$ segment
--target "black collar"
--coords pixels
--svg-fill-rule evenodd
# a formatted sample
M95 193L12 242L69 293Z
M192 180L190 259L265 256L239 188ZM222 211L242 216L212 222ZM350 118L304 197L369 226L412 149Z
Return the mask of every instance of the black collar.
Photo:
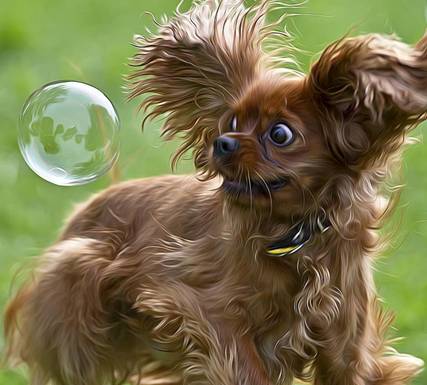
M293 226L287 234L282 238L268 245L266 249L267 254L276 257L280 257L292 254L298 251L308 243L316 233L324 233L329 229L331 225L329 221L325 216L321 218L319 216L313 221L302 221Z

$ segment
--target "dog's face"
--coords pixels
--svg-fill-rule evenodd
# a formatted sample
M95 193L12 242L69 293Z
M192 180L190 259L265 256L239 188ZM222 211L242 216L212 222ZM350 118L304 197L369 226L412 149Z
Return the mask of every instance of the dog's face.
M279 214L290 215L322 209L332 201L354 195L352 188L346 193L333 192L331 187L341 175L356 184L363 174L383 175L390 161L401 147L408 129L425 119L427 108L427 36L413 48L391 37L372 35L343 39L327 47L305 77L284 71L276 67L277 55L264 53L263 42L275 34L272 26L264 24L269 0L245 10L241 2L227 1L217 3L206 1L162 27L158 35L147 38L137 37L135 44L139 49L133 64L138 68L131 77L133 81L131 97L143 94L149 94L142 107L153 107L149 117L167 114L162 133L168 138L181 137L183 141L178 156L190 149L194 156L196 168L207 176L219 174L225 179L221 190L232 203L244 207L267 207ZM321 202L326 196L329 202Z
M248 207L267 207L278 213L283 212L291 213L297 210L301 210L314 203L317 194L335 170L335 165L329 151L309 93L302 79L267 76L250 86L246 91L221 119L218 134L213 136L207 144L210 169L224 178L222 189L231 202Z

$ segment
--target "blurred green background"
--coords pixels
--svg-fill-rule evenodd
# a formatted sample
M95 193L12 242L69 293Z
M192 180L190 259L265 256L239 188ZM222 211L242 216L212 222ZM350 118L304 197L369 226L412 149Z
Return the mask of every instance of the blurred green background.
M122 144L118 170L121 180L170 172L169 159L174 144L162 144L159 138L159 123L149 124L143 134L140 129L141 115L136 114L137 102L126 103L123 91L123 75L128 73L127 60L135 51L130 44L133 33L145 33L146 26L154 30L152 21L144 12L149 11L158 17L164 14L171 14L177 4L177 0L145 0L141 1L87 0L62 1L56 0L17 0L0 3L0 310L10 295L12 278L19 268L38 254L55 239L67 214L72 210L73 206L111 183L111 177L107 175L96 182L82 187L59 187L45 182L30 171L20 155L16 138L17 119L24 101L31 92L45 83L62 79L70 79L87 82L104 91L111 99L120 113L122 124L121 138ZM399 350L427 359L427 176L427 146L421 142L406 151L403 168L405 188L396 218L401 223L399 232L387 254L377 265L376 281L386 306L396 311L395 333L405 337L398 345ZM288 10L299 15L288 20L288 29L294 33L296 45L306 51L297 57L305 70L325 45L349 32L353 34L372 32L395 33L411 44L421 37L426 26L426 0L312 0L300 7ZM0 370L0 385L26 385L25 370ZM191 162L183 162L178 172L191 171ZM415 383L427 383L427 373L423 373ZM414 135L422 139L423 126ZM4 342L0 338L0 350Z

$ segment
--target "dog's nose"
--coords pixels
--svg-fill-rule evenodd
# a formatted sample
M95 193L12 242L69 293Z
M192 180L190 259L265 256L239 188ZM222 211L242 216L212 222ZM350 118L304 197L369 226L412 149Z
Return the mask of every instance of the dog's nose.
M239 147L239 142L237 139L222 135L215 139L214 144L214 155L220 157L228 156L236 152Z

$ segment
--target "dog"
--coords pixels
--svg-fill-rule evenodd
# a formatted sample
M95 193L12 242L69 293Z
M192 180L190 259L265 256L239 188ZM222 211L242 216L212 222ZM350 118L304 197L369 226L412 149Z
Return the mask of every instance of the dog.
M55 244L46 251L33 275L9 303L4 320L9 360L27 363L32 385L45 385L156 384L266 385L291 384L294 378L320 385L406 385L422 368L422 360L395 352L387 338L387 329L393 318L381 308L373 280L373 262L384 245L378 231L392 210L394 199L383 186L398 165L410 130L427 118L427 35L412 47L391 36L371 35L343 38L327 47L306 75L289 69L290 43L276 27L280 22L267 23L268 0L246 8L241 1L197 1L188 12L177 11L174 17L160 24L157 35L135 37L134 69L129 78L130 98L141 96L145 119L164 116L163 136L182 140L174 161L189 150L193 154L196 175L157 177L115 184L78 207ZM284 56L265 48L271 41L286 51Z

